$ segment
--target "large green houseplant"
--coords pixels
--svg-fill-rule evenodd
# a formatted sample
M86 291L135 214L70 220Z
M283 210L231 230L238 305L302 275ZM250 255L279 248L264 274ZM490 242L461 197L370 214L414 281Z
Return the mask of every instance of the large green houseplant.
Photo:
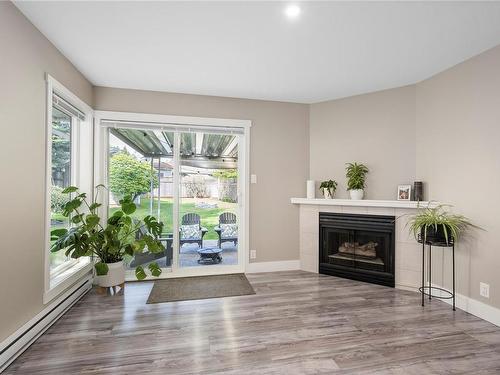
M353 163L347 163L346 166L347 188L350 194L351 199L363 199L364 193L364 189L366 185L366 176L369 170L364 164L355 162Z
M71 196L64 206L63 215L69 218L72 224L70 228L58 228L51 231L51 252L65 251L65 255L75 259L82 257L94 256L96 260L94 267L98 278L99 286L115 286L124 282L125 274L123 263L125 255L132 255L146 251L157 253L165 250L159 239L164 224L158 221L153 216L147 216L140 220L130 217L136 210L136 205L129 196L120 200L121 209L116 211L108 219L106 223L102 223L97 210L102 205L97 202L100 189L105 187L100 185L96 187L94 200L89 202L85 193L80 193L77 187L72 186L64 189L63 193ZM154 262L149 264L148 268L152 275L158 277L161 273L161 268ZM147 277L146 272L142 266L138 266L135 270L136 278L141 280Z
M446 205L439 205L435 207L428 207L421 209L414 215L410 216L407 224L411 233L418 239L419 234L421 240L427 243L444 243L448 244L452 241L457 241L466 229L473 227L481 229L475 225L466 217L462 215L449 212L446 208Z

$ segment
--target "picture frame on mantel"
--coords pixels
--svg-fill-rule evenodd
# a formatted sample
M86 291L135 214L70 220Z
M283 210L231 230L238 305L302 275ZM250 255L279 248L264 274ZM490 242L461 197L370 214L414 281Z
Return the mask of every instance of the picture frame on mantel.
M398 185L397 196L397 200L402 201L410 201L411 199L411 185Z

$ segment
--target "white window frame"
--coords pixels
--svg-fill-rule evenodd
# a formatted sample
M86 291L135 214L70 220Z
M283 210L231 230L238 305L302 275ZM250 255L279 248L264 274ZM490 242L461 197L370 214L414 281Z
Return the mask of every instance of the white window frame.
M250 129L252 124L251 120L211 118L124 112L102 111L94 111L95 131L95 150L94 169L95 184L102 184L108 187L108 149L109 145L108 132L109 126L101 123L102 120L109 121L144 123L144 128L168 128L177 125L184 127L203 127L208 133L210 127L218 128L243 128L243 142L239 142L239 155L245 155L240 159L238 180L240 196L238 200L240 208L240 220L238 265L234 266L228 266L186 267L180 268L178 262L178 240L179 224L177 219L173 219L173 254L172 267L161 274L159 278L183 277L218 274L243 273L248 268L249 262L249 207L250 199L249 195L250 147ZM178 153L174 153L174 163L177 167L174 173L174 196L178 196L177 192L179 180L178 170L179 166ZM103 219L108 217L108 199L107 194L103 194L100 215ZM175 139L176 145L173 149L179 149L180 138L176 132ZM178 202L174 207L173 217L178 219ZM134 279L133 271L127 271L127 279ZM148 275L147 279L157 279Z
M93 191L92 187L93 139L93 109L80 99L63 85L50 75L46 73L46 136L45 141L46 149L45 214L44 269L44 287L43 304L49 302L80 279L84 275L92 271L92 263L90 258L81 258L77 260L71 261L50 270L50 241L51 219L51 200L50 193L52 184L51 180L52 160L52 124L53 92L85 114L85 121L80 120L72 124L71 140L72 144L71 151L71 175L72 183L80 187L81 191L87 193L90 198ZM81 147L82 144L88 144L89 147Z

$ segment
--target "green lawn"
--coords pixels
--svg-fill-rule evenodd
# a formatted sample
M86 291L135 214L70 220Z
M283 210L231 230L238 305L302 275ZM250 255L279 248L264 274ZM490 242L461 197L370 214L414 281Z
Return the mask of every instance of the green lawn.
M230 212L237 213L237 203L230 203L212 199L204 199L182 198L180 208L180 217L187 213L195 213L200 215L202 226L208 229L207 233L204 237L204 239L218 239L216 232L214 231L214 227L218 225L218 219L220 214L224 212ZM173 228L172 216L173 210L173 204L172 199L163 198L161 201L161 220L164 224L164 233L173 233ZM136 212L131 216L142 219L145 215L149 215L149 199L142 198L141 201L141 205L138 205ZM201 202L212 203L217 203L217 208L211 209L195 208L195 201ZM155 216L157 212L157 201L154 202L153 215ZM115 211L119 209L118 207L110 207L110 215Z

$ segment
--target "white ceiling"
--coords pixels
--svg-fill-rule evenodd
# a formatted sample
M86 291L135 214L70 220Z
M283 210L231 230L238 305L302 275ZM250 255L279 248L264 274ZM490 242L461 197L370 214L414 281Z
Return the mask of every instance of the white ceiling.
M415 83L500 43L500 2L424 2L420 3L398 2L387 3L369 2L299 2L302 12L296 20L288 20L283 13L287 2L89 2L15 2L17 6L94 85L199 94L311 103Z

